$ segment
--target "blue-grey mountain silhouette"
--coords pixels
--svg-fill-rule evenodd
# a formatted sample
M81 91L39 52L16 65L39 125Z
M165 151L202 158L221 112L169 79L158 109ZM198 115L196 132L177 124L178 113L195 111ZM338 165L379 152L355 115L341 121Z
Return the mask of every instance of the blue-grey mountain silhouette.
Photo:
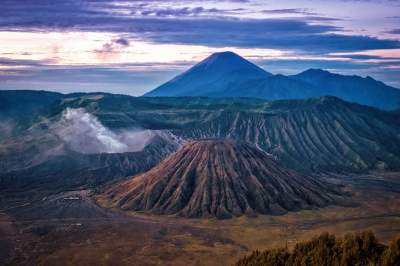
M270 100L291 99L301 99L324 96L335 96L348 101L388 110L392 110L400 107L400 90L387 85L370 77L350 76L335 74L319 69L310 69L294 76L273 75L236 54L232 52L222 52L213 54L187 71L144 95L153 97L158 96L165 97L188 96L231 97L252 97Z

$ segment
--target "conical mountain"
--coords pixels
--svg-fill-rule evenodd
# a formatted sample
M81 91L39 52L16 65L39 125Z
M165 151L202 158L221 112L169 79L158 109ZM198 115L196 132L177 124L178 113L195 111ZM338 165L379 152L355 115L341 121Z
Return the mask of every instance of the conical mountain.
M245 214L281 214L292 211L322 207L339 202L341 197L337 190L320 181L281 167L268 155L254 146L244 143L239 143L232 140L197 140L189 143L149 171L112 187L104 193L111 206L126 210L141 211L159 214L177 215L187 217L207 217L228 218Z
M144 96L204 96L210 94L217 95L227 90L230 86L250 80L261 79L271 76L272 75L259 67L236 54L232 52L221 52L219 53L214 53L204 60L194 66L187 71L148 93Z

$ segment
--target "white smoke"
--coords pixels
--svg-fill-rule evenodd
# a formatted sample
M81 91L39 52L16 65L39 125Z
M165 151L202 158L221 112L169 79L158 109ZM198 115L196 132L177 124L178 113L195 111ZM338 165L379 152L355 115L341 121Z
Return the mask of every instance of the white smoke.
M14 124L10 122L2 121L0 121L0 143L6 138L12 135L13 130L14 128Z
M82 108L75 109L67 108L63 113L61 119L55 126L54 131L68 146L72 150L82 153L90 154L103 153L115 153L132 152L142 150L147 144L154 134L151 130L145 130L135 129L118 131L114 132L107 128L93 115L87 112Z

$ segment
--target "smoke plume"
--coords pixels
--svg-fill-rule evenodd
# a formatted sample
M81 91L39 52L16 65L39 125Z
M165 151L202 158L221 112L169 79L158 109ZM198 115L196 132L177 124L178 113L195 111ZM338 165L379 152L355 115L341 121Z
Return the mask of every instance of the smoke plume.
M11 123L3 121L0 121L0 142L7 137L11 136L14 128L14 125Z
M143 149L154 135L154 133L150 130L131 129L131 130L112 131L103 125L101 123L95 116L87 112L82 108L75 109L67 108L63 113L61 119L55 127L55 132L68 146L71 149L78 152L87 154L104 153L118 153L138 151Z

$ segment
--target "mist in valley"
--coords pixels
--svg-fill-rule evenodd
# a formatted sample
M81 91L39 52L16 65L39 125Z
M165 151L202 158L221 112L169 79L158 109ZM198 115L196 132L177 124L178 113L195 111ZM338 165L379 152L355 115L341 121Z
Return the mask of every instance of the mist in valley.
M155 135L151 130L135 129L126 129L114 131L106 127L93 115L89 113L83 108L72 109L71 107L63 111L60 121L56 122L53 128L54 133L72 150L86 154L109 153L119 153L141 151Z

